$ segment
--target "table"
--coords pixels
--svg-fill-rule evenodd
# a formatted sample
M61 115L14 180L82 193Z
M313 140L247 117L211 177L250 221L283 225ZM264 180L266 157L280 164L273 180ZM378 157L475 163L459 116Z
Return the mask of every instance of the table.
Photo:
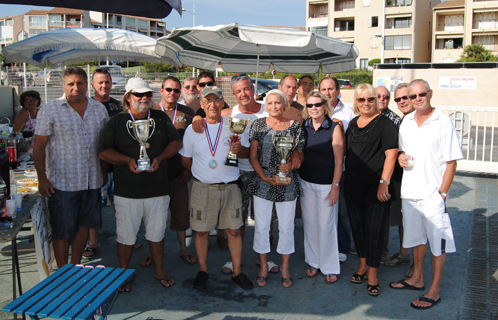
M27 315L32 319L39 319L39 317L45 317L80 320L93 319L99 309L101 311L100 320L105 319L120 286L131 279L136 270L99 266L95 267L67 264L1 310L5 312Z

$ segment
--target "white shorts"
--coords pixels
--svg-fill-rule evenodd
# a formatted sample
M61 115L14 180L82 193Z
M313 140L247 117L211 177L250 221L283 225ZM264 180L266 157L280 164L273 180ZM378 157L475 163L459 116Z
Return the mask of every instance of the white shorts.
M432 255L439 256L443 253L451 253L456 251L454 239L449 215L446 211L446 206L441 196L438 194L428 199L416 200L406 199L402 199L403 222L404 232L403 247L406 248L417 247L415 246L426 244L428 239L430 244Z
M155 242L159 242L163 240L165 232L170 198L168 195L164 196L141 199L136 199L114 196L115 202L116 231L117 235L117 242L126 245L132 245L135 243L137 234L140 228L141 222L143 217L146 232L145 236L148 241Z

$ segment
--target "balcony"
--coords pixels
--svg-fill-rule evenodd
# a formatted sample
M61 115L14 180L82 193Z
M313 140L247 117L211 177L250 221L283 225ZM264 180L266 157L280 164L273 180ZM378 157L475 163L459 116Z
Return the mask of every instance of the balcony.
M81 22L79 21L69 21L66 23L66 27L68 28L72 28L76 27L77 28L81 27Z
M407 6L411 6L412 4L412 0L387 0L386 3L386 7L392 7Z
M492 20L474 20L473 29L494 29L498 28L498 20L494 20L494 19Z
M58 20L54 20L56 21L49 21L49 27L63 27L64 23L65 22Z
M463 31L464 29L464 23L462 22L457 22L453 23L441 22L443 23L438 23L436 27L436 31Z
M336 32L350 31L354 31L354 20L337 20L336 18L334 30Z
M309 19L318 19L327 18L328 16L328 4L310 4L309 9Z
M336 0L335 3L334 11L337 11L354 10L355 6L355 1L353 0Z

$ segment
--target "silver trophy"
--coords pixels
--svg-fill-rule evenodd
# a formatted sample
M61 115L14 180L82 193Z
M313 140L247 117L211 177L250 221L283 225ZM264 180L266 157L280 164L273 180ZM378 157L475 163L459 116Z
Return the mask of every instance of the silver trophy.
M229 130L235 134L230 136L230 142L234 143L240 140L240 136L237 134L243 134L246 129L246 127L250 124L251 120L244 120L237 118L233 118L227 115L224 120L228 123ZM230 151L227 156L225 163L225 165L232 166L238 166L238 156Z
M138 120L134 121L128 120L126 124L127 130L131 137L135 140L139 142L140 148L140 152L139 159L137 160L138 168L135 170L140 171L150 170L154 168L150 164L150 160L147 154L146 149L148 145L147 141L152 135L155 129L155 122L153 118L148 120ZM133 128L133 134L129 131Z
M277 137L273 136L272 138L274 146L281 160L281 164L285 164L287 159L292 152L296 146L296 139L291 137ZM273 176L276 180L276 182L283 184L291 184L291 178L286 176L284 173L280 172L278 174Z

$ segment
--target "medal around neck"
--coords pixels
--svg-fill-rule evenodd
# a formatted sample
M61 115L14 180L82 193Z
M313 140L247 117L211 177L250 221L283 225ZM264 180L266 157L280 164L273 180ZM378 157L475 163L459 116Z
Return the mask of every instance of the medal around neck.
M131 137L135 140L139 142L140 148L139 159L137 160L138 168L135 170L140 171L150 170L154 168L150 164L150 160L147 154L146 149L147 141L152 135L155 129L155 123L154 119L149 119L145 120L138 120L134 121L128 120L126 124L127 130ZM132 133L129 129L133 129Z
M231 135L230 138L231 143L234 143L240 140L238 134L242 134L246 129L246 127L250 124L251 120L244 120L237 118L233 118L229 116L225 116L225 120L228 124L229 130L235 135ZM227 156L225 163L225 165L230 166L238 166L238 156L230 151Z
M291 137L277 137L273 136L272 138L275 149L281 160L281 164L285 164L286 160L295 148L296 146L296 139ZM286 184L291 184L291 178L286 176L284 173L280 172L278 174L273 176L277 183Z

